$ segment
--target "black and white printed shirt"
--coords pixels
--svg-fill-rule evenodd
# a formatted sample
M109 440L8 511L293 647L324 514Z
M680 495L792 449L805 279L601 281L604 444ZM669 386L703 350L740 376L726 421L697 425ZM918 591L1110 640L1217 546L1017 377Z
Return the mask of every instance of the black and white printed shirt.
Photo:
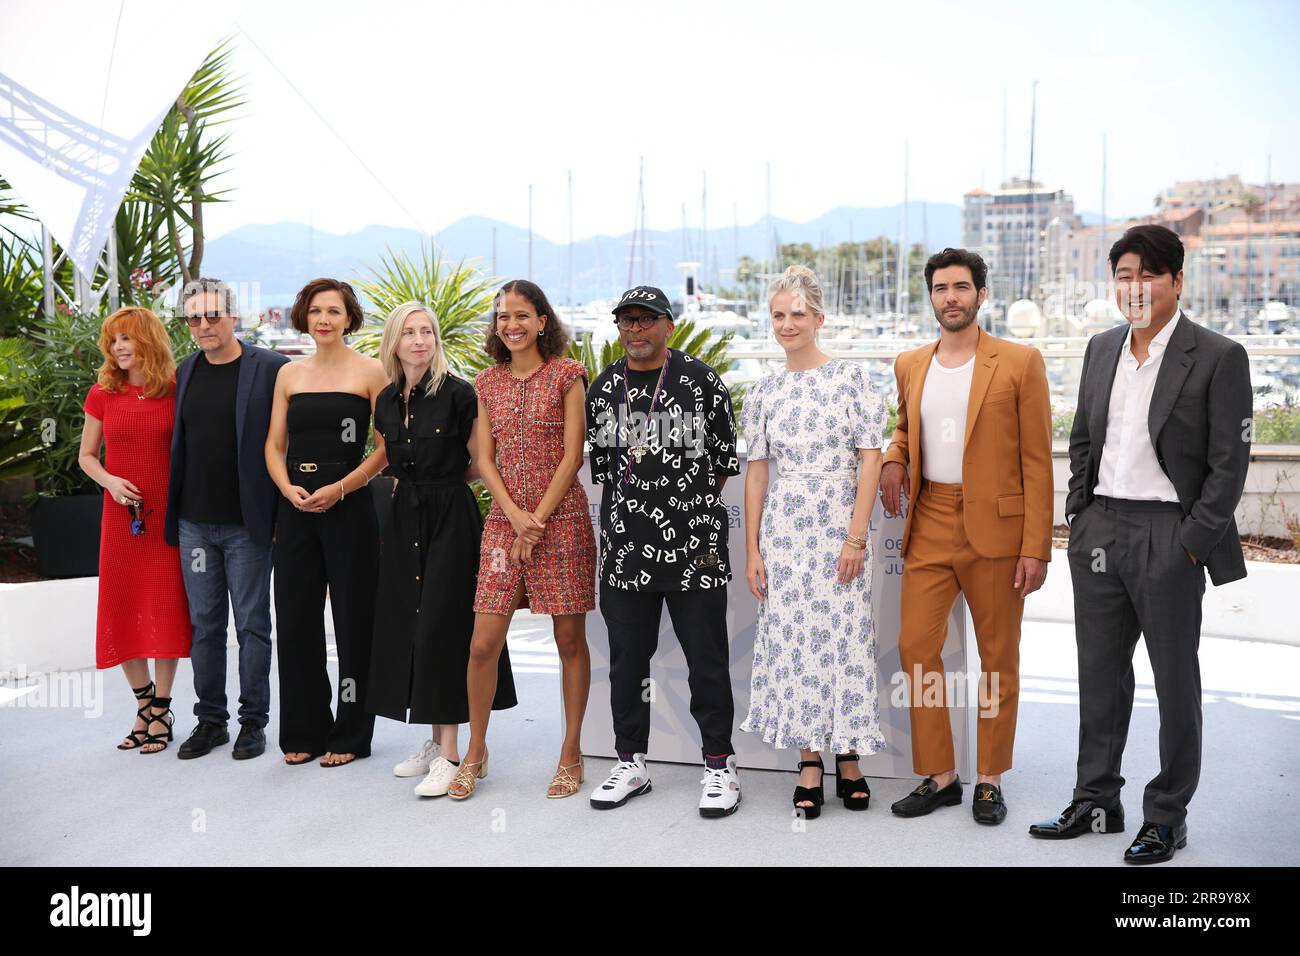
M728 550L729 520L719 487L725 477L739 474L731 396L721 378L706 363L678 350L670 350L654 415L648 416L661 369L643 372L627 369L626 358L609 365L593 382L587 395L587 421L592 481L604 485L601 507L599 579L610 586L637 591L679 591L724 587L731 578ZM639 462L635 451L643 447Z

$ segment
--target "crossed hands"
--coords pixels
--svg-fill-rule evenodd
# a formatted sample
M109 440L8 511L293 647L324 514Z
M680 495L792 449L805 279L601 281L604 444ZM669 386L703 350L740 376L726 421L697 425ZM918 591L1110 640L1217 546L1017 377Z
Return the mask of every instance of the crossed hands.
M340 501L342 497L342 490L337 482L323 486L314 493L309 493L305 488L295 485L290 486L285 496L297 510L304 512L323 513Z
M530 563L533 549L540 541L545 529L545 522L535 514L519 509L508 516L516 536L509 553L509 559L512 564L525 566Z

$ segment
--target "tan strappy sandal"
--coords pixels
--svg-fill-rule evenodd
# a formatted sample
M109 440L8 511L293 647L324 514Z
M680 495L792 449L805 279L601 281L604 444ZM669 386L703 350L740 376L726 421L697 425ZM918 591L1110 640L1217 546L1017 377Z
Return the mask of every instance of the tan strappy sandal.
M558 799L568 797L577 793L585 778L585 769L582 757L573 765L565 766L561 765L557 770L548 788L547 798L552 799ZM579 771L576 781L571 772L576 767ZM561 787L560 792L551 792L551 788Z
M477 781L486 777L488 770L488 755L485 751L483 760L478 762L462 761L448 788L446 795L453 800L465 800L475 792ZM459 793L453 792L453 788L461 788L465 792Z

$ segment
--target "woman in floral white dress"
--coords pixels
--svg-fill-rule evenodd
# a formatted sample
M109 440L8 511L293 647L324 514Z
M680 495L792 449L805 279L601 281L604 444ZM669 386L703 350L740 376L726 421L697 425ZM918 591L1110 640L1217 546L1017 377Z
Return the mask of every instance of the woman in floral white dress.
M800 783L793 798L796 811L811 820L823 804L821 753L836 754L837 794L850 809L865 809L871 797L856 756L878 752L886 747L880 728L875 636L872 615L871 550L868 529L880 472L885 407L860 364L828 357L817 345L816 334L825 318L820 285L811 269L794 265L772 283L768 293L774 336L786 351L786 368L760 381L746 394L743 425L749 452L745 494L749 588L761 602L755 639L749 712L741 727L779 748L800 747ZM776 460L779 470L769 488L769 463Z

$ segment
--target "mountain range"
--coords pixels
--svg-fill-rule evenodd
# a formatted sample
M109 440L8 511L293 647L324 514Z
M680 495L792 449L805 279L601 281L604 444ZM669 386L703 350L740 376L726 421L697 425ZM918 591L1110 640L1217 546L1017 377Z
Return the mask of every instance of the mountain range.
M289 304L304 283L322 274L350 280L388 251L415 253L430 238L413 229L375 224L341 236L288 221L271 224L247 224L207 242L202 272L231 282L259 284L261 308ZM451 260L477 259L482 269L503 279L528 276L528 230L479 215L458 220L431 238ZM813 220L801 223L773 217L772 228L777 243L809 243L816 247L886 236L897 241L903 206L871 208L838 207ZM572 302L618 296L629 284L629 249L633 234L591 236L573 241ZM683 282L677 264L688 259L699 261L700 229L646 230L644 273L639 240L631 266L631 284L653 283L676 298ZM707 287L716 276L721 285L731 284L738 255L762 261L769 246L768 225L762 220L748 225L713 228L706 233L708 258L703 280ZM907 240L937 249L959 243L961 208L952 203L910 203ZM533 234L532 277L558 306L569 301L569 245Z

